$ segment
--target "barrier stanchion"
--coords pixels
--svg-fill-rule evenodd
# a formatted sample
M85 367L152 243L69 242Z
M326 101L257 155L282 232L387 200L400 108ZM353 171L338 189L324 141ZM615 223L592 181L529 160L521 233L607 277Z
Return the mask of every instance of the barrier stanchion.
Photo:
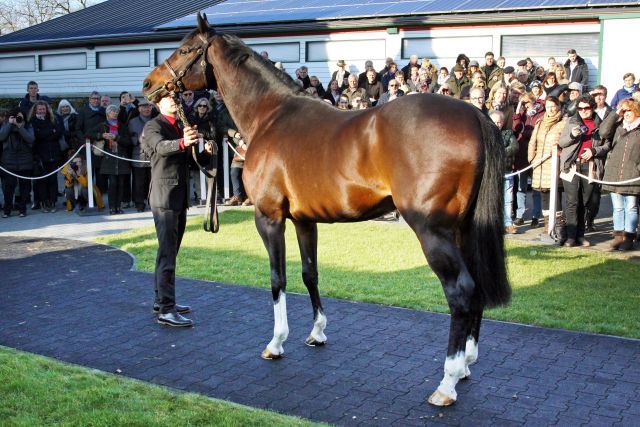
M549 212L548 221L549 221L547 233L551 241L554 241L552 234L554 231L556 219L557 204L558 184L559 157L558 152L558 147L554 146L552 149L551 162L551 176L550 191Z
M229 158L228 160L229 153L227 141L226 136L223 140L223 158L224 192L224 199L230 199L229 187L230 171Z
M87 174L88 186L87 190L88 194L88 205L89 209L93 209L95 207L94 203L93 184L93 174L91 152L91 142L89 139L85 139L86 156Z

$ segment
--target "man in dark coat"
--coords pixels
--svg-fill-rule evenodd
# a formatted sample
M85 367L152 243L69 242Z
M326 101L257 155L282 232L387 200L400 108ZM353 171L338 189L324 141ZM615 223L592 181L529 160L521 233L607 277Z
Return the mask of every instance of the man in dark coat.
M582 57L578 56L575 49L569 49L568 54L568 58L564 65L566 75L570 82L576 82L581 84L584 92L586 91L588 86L589 74L588 66Z
M100 106L101 96L99 92L95 91L90 94L88 103L82 108L78 114L76 125L76 130L77 138L80 144L84 143L87 138L93 143L95 142L96 131L100 125L106 121L105 108ZM102 194L106 194L108 187L108 178L100 173L101 161L102 157L92 155L92 163L96 179L96 183Z
M27 94L19 101L18 107L22 113L25 119L28 118L30 110L35 103L40 100L44 101L51 105L51 100L49 97L39 94L39 90L38 83L34 81L29 81L27 85Z
M153 310L158 313L158 323L179 327L189 327L193 325L193 321L181 315L191 311L190 307L176 304L175 287L175 278L176 260L186 225L186 215L189 204L189 163L191 146L198 144L197 130L192 127L182 128L177 116L177 105L172 97L166 96L157 103L160 114L145 125L141 139L143 149L150 158L151 166L151 179L149 201L153 216L159 245L157 255L155 270L155 298ZM210 154L213 148L207 144L204 149Z

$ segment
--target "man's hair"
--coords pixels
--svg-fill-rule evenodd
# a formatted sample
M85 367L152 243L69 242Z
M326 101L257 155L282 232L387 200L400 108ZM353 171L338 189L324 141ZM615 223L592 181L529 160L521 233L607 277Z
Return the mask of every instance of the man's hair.
M303 70L308 71L308 67L303 65L304 66L302 66L298 69L302 71Z
M479 87L473 87L470 91L470 95L472 95L474 93L481 93L484 97L485 93L485 90L483 88Z
M487 51L489 52L486 52L484 56L485 56L485 58L488 56L495 56L493 52L491 51Z
M629 72L630 73L625 73L623 77L623 80L629 78L627 77L632 77L635 83L635 75L633 73Z
M608 92L607 88L603 85L598 85L593 88L593 91L602 91L604 94L606 96Z
M97 91L93 90L95 91L93 91L90 93L90 97L95 96L101 96L101 94Z
M547 61L553 60L556 61L555 57L551 56L552 57L549 57Z
M567 54L577 54L576 50L572 48L573 49L569 49L567 52Z
M38 86L38 83L35 81L32 80L27 83L27 87L30 86Z

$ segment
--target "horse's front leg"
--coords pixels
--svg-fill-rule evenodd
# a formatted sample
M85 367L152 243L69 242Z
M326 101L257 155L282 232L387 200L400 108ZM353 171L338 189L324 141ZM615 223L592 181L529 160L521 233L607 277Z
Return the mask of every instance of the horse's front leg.
M326 326L327 320L324 314L319 293L318 286L317 255L317 224L312 222L304 222L294 221L300 251L302 267L302 278L304 283L308 290L312 304L314 324L311 332L305 341L305 344L313 347L324 345L327 339L324 333Z
M256 215L255 220L257 229L263 241L268 252L270 262L271 282L272 293L274 308L274 331L272 339L263 351L261 355L263 359L271 360L281 358L284 352L283 343L287 339L289 331L287 318L286 299L285 241L284 237L285 227L284 218L280 220L276 220L266 217L256 208Z
M478 349L480 325L482 320L483 310L481 309L473 312L467 335L465 347L465 377L462 379L468 379L471 374L469 366L477 362L478 354Z

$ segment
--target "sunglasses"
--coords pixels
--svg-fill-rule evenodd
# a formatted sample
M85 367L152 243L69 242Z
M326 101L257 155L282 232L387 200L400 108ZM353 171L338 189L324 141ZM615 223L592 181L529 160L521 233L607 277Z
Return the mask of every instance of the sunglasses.
M621 112L619 113L624 114L631 111L632 110L627 109L623 109L619 111Z
M208 108L208 106L203 104L202 105L198 105L198 108Z
M592 108L589 106L585 107L577 107L577 110L580 111L590 111Z

